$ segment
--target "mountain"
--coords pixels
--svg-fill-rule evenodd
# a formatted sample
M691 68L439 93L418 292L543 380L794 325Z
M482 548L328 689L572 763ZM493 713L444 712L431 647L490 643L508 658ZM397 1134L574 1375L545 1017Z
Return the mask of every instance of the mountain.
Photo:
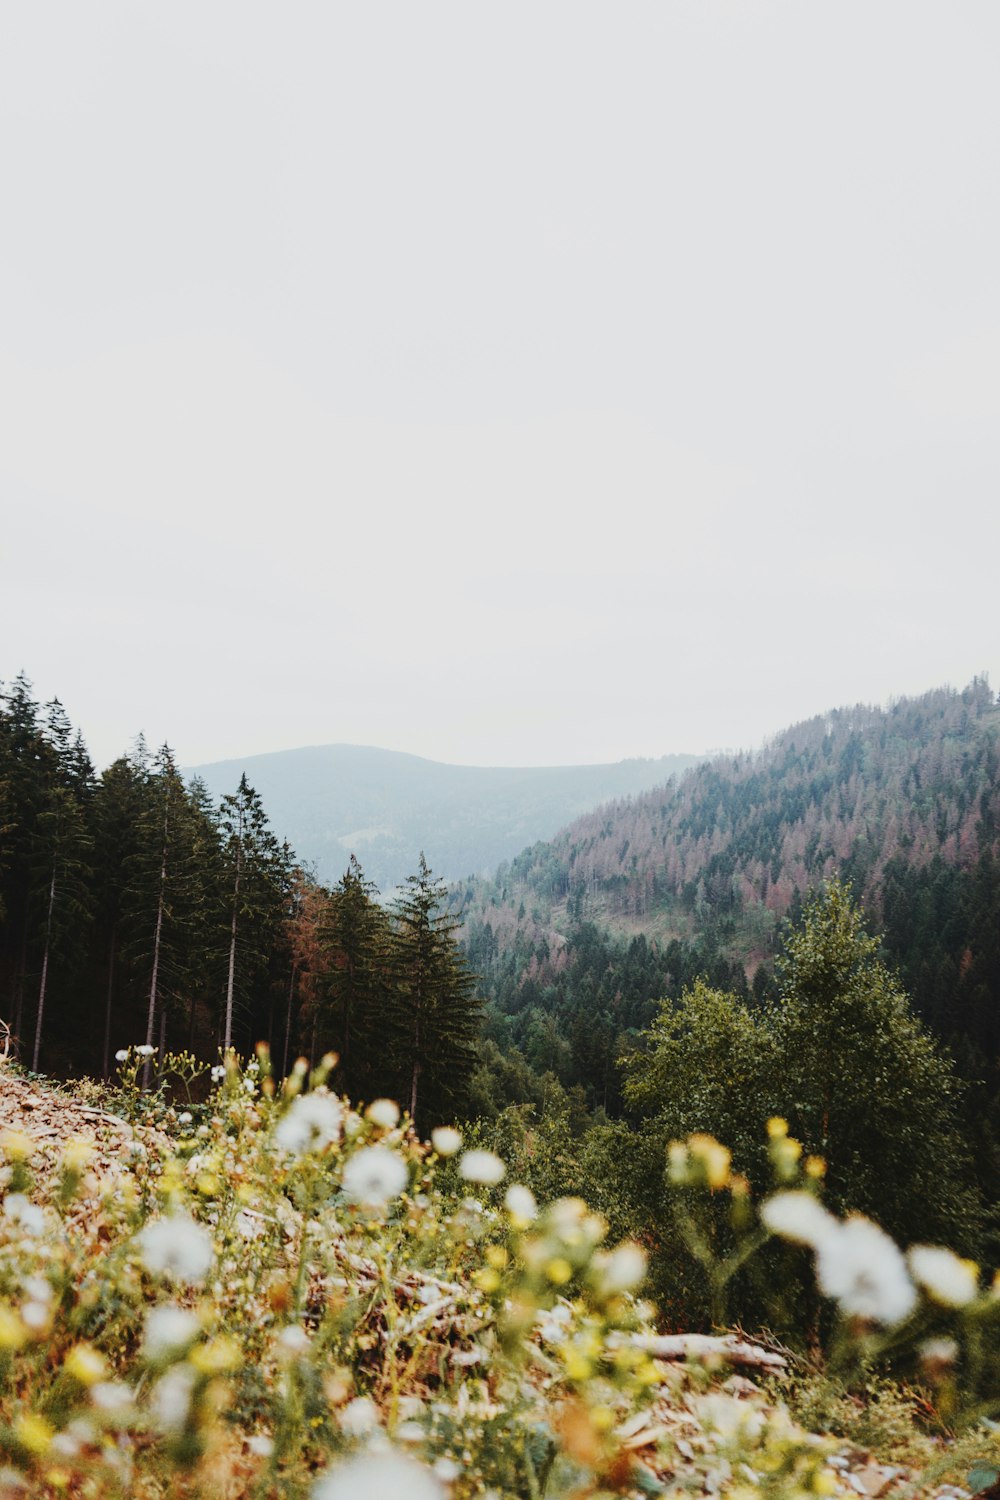
M614 1070L608 1064L624 1039L649 1023L659 997L674 996L701 976L722 988L763 999L776 993L773 965L784 918L795 916L808 889L835 875L851 883L921 1016L963 1056L968 1077L987 1077L1000 1096L1000 854L1000 708L984 678L958 692L946 687L881 708L858 705L833 711L782 731L762 751L703 762L671 786L616 800L575 820L554 838L525 850L488 881L465 881L453 896L464 917L466 951L490 1003L491 1036L508 1059L516 1048L537 1075L552 1072L566 1085L583 1085L590 1103L616 1105ZM497 1097L517 1098L513 1084L489 1082Z
M395 888L415 869L422 850L435 874L449 881L490 872L531 843L551 837L573 818L608 800L638 794L662 785L698 762L694 755L671 755L656 759L633 759L607 765L519 768L450 765L407 754L364 746L328 745L275 752L188 768L188 774L200 777L214 798L234 790L243 772L259 794L273 827L326 883L338 880L353 852L383 893Z

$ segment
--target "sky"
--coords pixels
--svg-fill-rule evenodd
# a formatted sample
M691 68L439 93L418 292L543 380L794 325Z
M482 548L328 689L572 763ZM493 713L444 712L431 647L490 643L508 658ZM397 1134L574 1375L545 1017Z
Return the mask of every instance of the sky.
M567 764L755 745L793 721L845 704L883 701L987 673L1000 689L1000 89L1000 9L994 1L562 0L239 3L52 3L3 7L0 31L0 680L26 670L40 698L59 696L103 766L142 732L191 764L307 744L368 743L463 764Z

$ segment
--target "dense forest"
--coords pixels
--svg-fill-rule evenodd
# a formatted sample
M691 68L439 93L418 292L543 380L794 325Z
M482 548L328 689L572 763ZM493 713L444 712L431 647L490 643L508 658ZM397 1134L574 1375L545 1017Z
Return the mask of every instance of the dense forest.
M339 1054L338 1083L360 1099L387 1092L406 1101L415 1117L428 1124L462 1108L480 1018L473 980L457 947L455 918L446 910L446 891L422 861L388 910L353 859L338 885L328 890L307 876L270 827L257 794L244 778L215 805L198 779L185 784L168 745L152 753L141 740L99 776L58 700L39 706L22 674L0 698L0 1011L24 1063L58 1074L110 1076L117 1050L138 1043L162 1053L187 1050L215 1062L220 1048L250 1053L258 1040L267 1040L282 1073L300 1052L314 1060L331 1048Z
M467 952L489 999L487 1030L503 1051L521 1054L534 1073L551 1071L566 1087L583 1089L589 1107L621 1108L621 1074L607 1062L652 1019L658 999L682 995L695 979L757 1001L775 993L774 959L788 923L798 919L806 893L835 875L848 883L867 911L919 1014L956 1053L968 1078L995 1078L1000 1032L1000 711L984 678L960 692L943 689L884 708L839 710L786 730L756 755L741 755L701 765L667 788L609 805L572 823L555 841L528 849L488 882L468 881L455 897L464 912Z

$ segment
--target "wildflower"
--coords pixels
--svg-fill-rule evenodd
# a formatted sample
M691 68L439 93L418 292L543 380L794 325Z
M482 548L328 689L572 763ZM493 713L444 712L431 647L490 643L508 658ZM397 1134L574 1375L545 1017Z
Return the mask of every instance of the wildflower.
M819 1242L816 1253L816 1280L822 1293L838 1301L844 1315L889 1325L900 1323L911 1313L917 1299L902 1254L892 1239L875 1224L862 1216L854 1215L838 1225Z
M369 1106L366 1112L367 1118L374 1124L386 1130L391 1130L397 1125L400 1117L399 1107L393 1100L386 1098L380 1098L373 1101Z
M213 1083L220 1083L225 1077L226 1070L223 1064L217 1064L212 1067L210 1076Z
M342 1429L348 1436L359 1437L364 1436L374 1431L379 1425L378 1412L374 1403L369 1397L356 1397L343 1408L339 1418Z
M326 1093L313 1092L305 1095L298 1095L275 1129L274 1142L280 1148L298 1156L311 1152L323 1150L339 1139L343 1112L340 1102Z
M810 1192L792 1190L774 1194L761 1205L760 1216L765 1226L771 1233L796 1243L816 1248L824 1237L838 1228L838 1222Z
M254 1434L247 1439L247 1446L250 1452L258 1457L270 1457L274 1449L273 1439L268 1434Z
M120 1049L116 1052L115 1057L116 1061L121 1062L127 1060L129 1053L128 1049Z
M0 1350L13 1350L20 1349L25 1344L27 1336L22 1320L13 1310L6 1306L0 1304Z
M601 1288L607 1295L634 1290L645 1279L647 1268L647 1258L645 1252L637 1245L628 1241L618 1246L607 1258L601 1268Z
M353 1201L371 1207L383 1207L403 1190L408 1180L408 1171L405 1163L399 1155L387 1147L378 1145L364 1148L352 1155L344 1170L342 1183L345 1194Z
M429 1469L408 1458L389 1452L363 1455L339 1466L317 1482L312 1493L312 1500L402 1500L444 1500L445 1492Z
M188 1124L192 1122L193 1117L190 1111L182 1111L178 1117L178 1122L181 1124Z
M145 1268L153 1274L165 1275L184 1282L195 1283L202 1281L212 1264L213 1254L212 1242L207 1230L186 1215L179 1214L148 1223L137 1238Z
M164 1304L151 1309L146 1318L145 1329L144 1351L146 1359L152 1362L159 1362L174 1357L180 1357L200 1333L200 1320L192 1311L174 1305Z
M151 1399L153 1411L160 1426L168 1431L177 1431L183 1428L188 1418L196 1375L195 1371L186 1364L176 1364L154 1386Z
M731 1152L711 1135L700 1133L689 1136L688 1144L690 1155L698 1161L702 1167L708 1186L713 1190L720 1189L726 1186L729 1180L731 1160Z
M156 1048L150 1044L142 1044L136 1046L135 1050L137 1055L143 1057L149 1057L155 1054Z
M6 1218L18 1226L29 1236L37 1236L43 1234L45 1227L45 1218L44 1211L28 1199L26 1195L19 1193L9 1193L3 1201L3 1213Z
M500 1158L494 1153L484 1150L471 1150L464 1153L459 1162L459 1173L466 1181L488 1186L497 1185L506 1174L506 1167Z
M779 1116L773 1116L767 1122L766 1126L768 1137L772 1140L780 1139L788 1135L789 1128L787 1120Z
M917 1244L909 1249L907 1256L911 1273L933 1300L947 1307L962 1307L974 1299L978 1292L978 1266L974 1262L962 1259L947 1248Z
M431 1142L435 1151L439 1156L447 1158L456 1154L461 1147L462 1136L458 1130L450 1126L440 1126L433 1130L431 1136Z
M512 1184L505 1193L504 1204L516 1224L526 1224L536 1219L538 1210L535 1196L529 1188L520 1184Z
M99 1381L89 1389L91 1401L100 1410L109 1414L119 1414L131 1407L133 1400L133 1392L127 1385L121 1382Z
M31 1453L39 1456L45 1453L55 1435L54 1428L41 1416L29 1411L18 1416L14 1423L14 1434L18 1442Z
M291 1324L283 1328L277 1336L277 1340L282 1350L288 1354L297 1354L304 1353L310 1346L309 1336L301 1326L296 1324Z
M50 1325L51 1317L51 1308L47 1302L29 1301L21 1308L21 1319L25 1327L33 1333L39 1334L47 1331Z
M925 1371L933 1376L942 1373L956 1362L960 1351L958 1344L953 1338L941 1337L924 1340L918 1347L918 1352Z
M70 1350L64 1362L64 1370L81 1384L88 1388L94 1386L108 1374L107 1363L103 1355L89 1344L81 1343Z

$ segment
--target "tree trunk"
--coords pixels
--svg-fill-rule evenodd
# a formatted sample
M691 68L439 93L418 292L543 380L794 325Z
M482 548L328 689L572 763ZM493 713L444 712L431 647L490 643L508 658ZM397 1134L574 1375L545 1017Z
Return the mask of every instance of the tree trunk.
M117 927L112 930L109 952L104 1034L103 1049L102 1076L106 1079L110 1077L110 1042L116 949Z
M166 860L165 855L161 868L161 883L154 940L153 961L147 1013L146 1046L153 1046L153 1041L157 993L160 952L164 906L164 890L166 870ZM142 1087L144 1091L150 1087L151 1063L151 1054L147 1054L144 1061Z
M297 974L297 965L293 963L291 969L290 981L288 993L286 1021L283 1053L282 1076L287 1078L288 1072L288 1064L295 985Z
M37 1072L38 1068L47 982L47 974L50 950L52 920L57 881L56 876L56 866L54 860L50 886L43 960L41 973L32 1066L32 1071Z

